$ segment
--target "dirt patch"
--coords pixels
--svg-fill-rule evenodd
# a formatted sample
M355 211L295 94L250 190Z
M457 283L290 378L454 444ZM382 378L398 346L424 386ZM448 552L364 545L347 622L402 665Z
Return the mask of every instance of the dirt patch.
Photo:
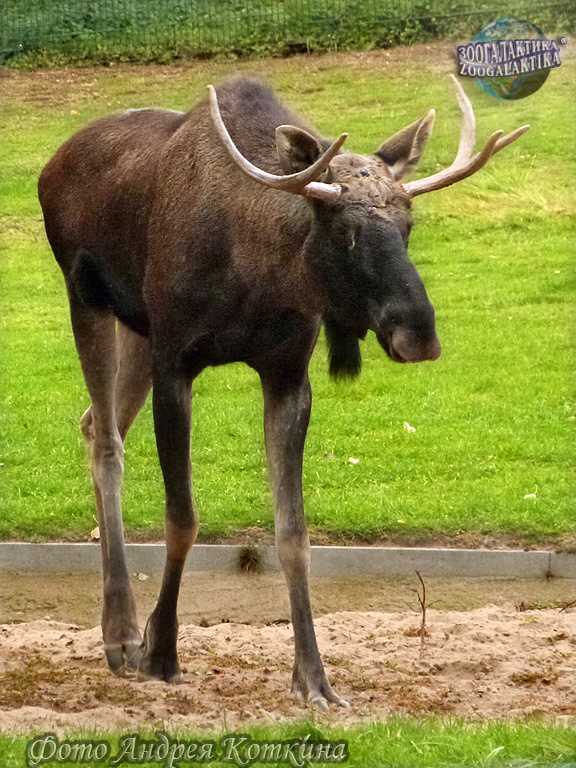
M197 624L207 626L224 623L260 624L289 621L289 607L286 586L282 575L241 573L232 575L199 573L184 574L179 603L180 624ZM0 623L27 622L42 619L73 623L86 628L99 624L101 612L101 577L93 573L69 575L0 573ZM576 598L576 581L567 579L464 579L430 578L425 575L430 604L438 610L469 611L489 604L514 605L519 611L558 608ZM311 581L311 591L314 614L319 616L344 610L402 612L418 606L413 590L418 584L415 577L384 579L315 577ZM160 588L161 574L133 574L131 578L142 624L152 610Z
M225 59L208 61L192 60L179 61L168 65L148 64L111 64L107 66L93 66L30 70L14 70L0 67L0 97L4 100L16 101L39 106L57 106L76 104L100 98L100 78L124 80L130 78L136 82L144 77L149 86L169 80L172 86L179 81L185 82L192 70L196 76L204 73L208 76L224 76L232 71L252 73L258 72L265 76L273 77L277 73L286 74L293 70L295 74L309 73L343 67L360 71L376 69L386 75L399 74L405 75L406 67L412 65L432 71L450 71L453 67L455 43L437 42L396 48L392 50L382 50L333 54L298 55L287 59L275 58L239 60ZM138 89L135 83L133 93L138 96Z
M433 547L457 549L511 549L538 550L549 549L559 552L576 552L576 534L570 533L557 535L532 537L505 533L486 534L475 532L449 533L433 533L425 531L412 533L397 532L387 535L371 536L334 533L310 529L310 540L313 545L331 546L418 547ZM249 527L225 536L199 536L198 543L223 544L274 545L274 535L272 531L257 527ZM155 531L152 535L133 533L130 537L130 541L163 543Z
M317 619L319 642L333 685L352 702L352 708L319 715L328 722L350 722L402 713L440 713L474 718L522 716L536 714L576 722L576 611L517 611L511 606L488 606L468 612L430 610L426 643L412 630L418 618L412 613L336 612ZM181 628L179 641L186 682L176 687L113 677L104 666L99 628L84 630L69 624L43 620L0 627L0 730L12 733L33 728L62 730L75 728L124 729L143 725L156 726L233 729L254 722L273 722L301 718L306 711L288 695L293 639L290 625L252 626L232 623L203 627L191 624Z
M481 533L477 532L443 533L425 531L415 532L397 532L381 535L363 535L347 533L335 533L310 527L309 532L311 544L321 546L363 546L386 547L433 547L457 549L501 549L548 550L571 553L576 552L576 533L531 536L509 533ZM198 538L198 544L239 544L248 546L267 545L275 545L273 529L256 526L248 526L222 535L206 534L201 531ZM159 527L146 530L127 530L127 542L132 543L147 543L164 544L163 531ZM97 545L90 536L90 532L86 531L85 535L71 534L60 539L65 542L91 542ZM35 542L54 541L54 539L35 538Z
M145 64L111 63L107 65L28 70L19 70L0 67L0 100L5 103L16 102L40 106L80 105L102 98L101 82L118 80L124 98L133 95L136 99L141 92L139 81L146 81L148 91L169 81L170 87L189 82L191 74L205 77L206 82L232 73L257 73L265 77L293 75L298 78L298 92L315 93L318 87L308 81L311 74L335 69L345 69L360 73L377 71L384 77L401 77L404 81L414 71L425 71L437 75L455 71L455 48L458 41L437 41L374 51L297 55L287 58L214 59L209 61L194 59L177 61L171 64ZM571 37L562 50L563 64L573 60L576 55Z

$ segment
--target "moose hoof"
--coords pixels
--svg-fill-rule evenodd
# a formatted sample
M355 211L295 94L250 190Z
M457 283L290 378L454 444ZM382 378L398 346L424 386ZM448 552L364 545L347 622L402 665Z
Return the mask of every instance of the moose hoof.
M144 632L144 639L141 646L142 654L138 669L138 681L153 680L162 681L173 684L177 684L183 682L182 673L178 661L176 646L177 638L177 624L169 628L164 627L164 635L157 630L157 620L154 612L148 620Z
M116 675L121 677L134 675L138 669L142 654L140 642L129 642L127 643L107 644L105 647L105 653L108 665L111 671Z
M153 680L162 681L172 684L179 684L183 682L183 676L176 656L172 657L149 655L144 654L141 659L139 664L137 677L139 681L149 681Z
M324 674L311 677L320 679L303 680L299 674L295 671L292 684L291 693L296 699L322 711L326 711L333 705L345 708L350 708L349 702L337 695L328 682Z
M349 702L337 695L334 691L330 690L330 693L314 693L308 695L307 703L314 708L323 711L328 711L331 705L338 706L344 708L349 708L350 706Z

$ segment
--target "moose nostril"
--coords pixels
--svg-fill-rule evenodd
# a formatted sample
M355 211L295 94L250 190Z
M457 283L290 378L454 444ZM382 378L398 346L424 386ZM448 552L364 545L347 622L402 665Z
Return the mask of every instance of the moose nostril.
M441 348L440 343L436 335L424 341L413 332L404 328L395 328L392 332L390 339L391 347L398 357L407 362L419 362L427 360L435 360L439 358L441 353Z
M441 345L438 338L435 336L429 345L427 359L432 360L437 360L441 355Z

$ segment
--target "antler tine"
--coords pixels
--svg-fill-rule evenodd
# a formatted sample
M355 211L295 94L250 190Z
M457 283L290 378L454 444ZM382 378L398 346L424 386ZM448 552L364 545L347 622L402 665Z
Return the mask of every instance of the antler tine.
M524 124L526 125L521 126L500 139L496 144L494 149L493 154L495 154L507 146L515 141L521 136L529 130L530 126L529 124Z
M452 165L459 166L463 161L467 160L471 157L476 141L476 121L473 106L463 88L455 76L451 73L450 77L455 85L458 103L462 114L462 119L460 139L456 157Z
M210 84L208 87L212 120L223 143L231 157L242 171L249 177L269 187L298 194L303 194L324 199L337 199L341 191L340 185L326 184L316 181L328 166L330 162L348 137L348 133L341 134L321 156L311 165L302 171L286 175L277 175L260 169L243 156L234 143L223 121L219 107L216 89Z
M475 140L475 117L471 103L455 76L451 75L456 87L458 101L462 114L462 125L459 146L455 160L449 167L430 176L407 183L403 185L405 191L412 197L449 186L477 172L487 163L491 156L515 141L529 129L530 125L524 125L506 135L502 130L497 131L489 138L481 152L472 156Z

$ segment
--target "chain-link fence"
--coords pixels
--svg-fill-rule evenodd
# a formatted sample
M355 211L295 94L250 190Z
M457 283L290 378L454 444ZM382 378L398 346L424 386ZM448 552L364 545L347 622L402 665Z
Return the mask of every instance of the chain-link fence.
M547 33L553 29L567 33L574 24L574 0L547 1L521 0L475 2L471 0L244 0L37 0L4 0L0 5L0 59L4 64L22 61L111 60L115 59L167 61L182 56L208 57L219 54L246 55L265 54L288 55L295 52L374 48L470 34L487 22L504 15L524 18L541 25Z

